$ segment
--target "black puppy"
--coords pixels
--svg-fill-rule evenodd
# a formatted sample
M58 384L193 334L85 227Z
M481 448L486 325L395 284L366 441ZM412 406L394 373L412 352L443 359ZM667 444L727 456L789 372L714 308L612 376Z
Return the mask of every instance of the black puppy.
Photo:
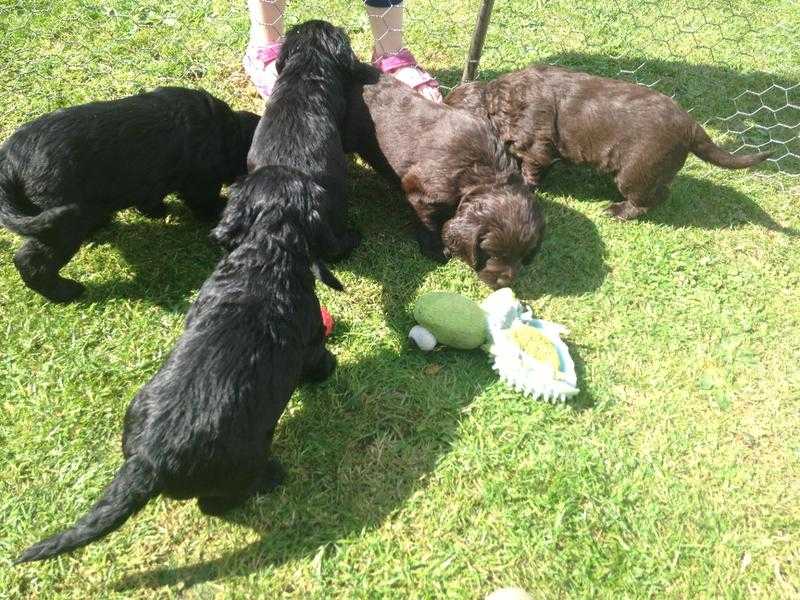
M158 494L178 499L198 498L199 510L214 516L243 503L248 497L274 488L282 478L281 466L269 458L271 440L279 418L297 385L303 380L322 381L335 369L335 358L324 346L324 333L313 273L319 273L326 284L341 291L342 285L315 256L331 234L318 209L326 202L324 190L297 171L280 167L264 167L234 187L228 207L212 236L230 251L202 287L186 318L186 329L159 372L137 394L126 413L123 440L124 463L101 498L75 526L28 548L16 562L44 559L79 548L112 532Z
M311 20L294 27L288 32L276 65L279 76L268 104L256 131L247 161L249 171L265 165L280 165L295 168L307 174L327 191L328 205L323 208L323 214L336 236L335 244L326 250L324 257L331 260L346 257L360 243L360 234L347 227L345 193L346 159L342 144L342 129L346 113L346 93L357 61L345 31L324 21Z
M96 102L55 111L21 127L0 148L0 223L17 234L30 238L13 257L25 285L53 301L69 301L82 294L83 285L60 276L58 271L71 259L89 233L110 221L116 211L132 206L153 219L166 215L165 196L176 192L201 219L217 219L223 206L219 196L222 183L229 183L246 171L246 156L259 116L248 112L234 113L227 104L204 91L178 88L159 88L154 91L111 101Z

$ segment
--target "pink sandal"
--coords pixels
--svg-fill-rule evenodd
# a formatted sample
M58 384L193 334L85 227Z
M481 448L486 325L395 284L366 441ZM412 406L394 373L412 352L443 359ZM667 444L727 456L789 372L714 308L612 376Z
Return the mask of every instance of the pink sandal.
M279 41L262 46L248 46L245 54L243 58L243 67L261 96L266 100L270 99L277 77L277 73L275 69L274 64L278 57L282 46L283 41Z
M388 53L379 55L373 50L372 64L383 73L390 74L402 82L419 92L430 100L441 103L442 99L438 81L426 71L419 67L417 61L409 50L404 48L396 53Z

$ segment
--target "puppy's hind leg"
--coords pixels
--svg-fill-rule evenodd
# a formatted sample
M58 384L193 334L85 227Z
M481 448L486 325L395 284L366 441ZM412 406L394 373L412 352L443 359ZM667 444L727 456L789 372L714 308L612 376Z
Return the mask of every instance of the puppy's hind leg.
M669 196L669 186L677 173L684 164L686 156L685 151L680 147L670 152L632 161L624 165L615 176L615 181L620 192L624 198L623 202L611 205L606 210L610 215L622 220L630 220L646 214L649 210L664 201Z
M523 150L514 148L513 150L520 160L523 179L528 186L533 189L538 188L545 174L553 162L553 157L548 145L544 143L537 143L532 146Z
M323 258L328 262L336 262L347 259L360 244L362 240L362 235L356 230L351 228L346 230L341 234L330 240L325 249Z
M209 516L219 516L228 512L244 504L248 500L248 495L232 495L230 496L209 496L199 497L197 500L200 511Z
M419 220L419 225L416 232L416 238L422 254L435 262L443 263L447 262L441 237L441 228L437 219L438 207L422 194L410 193L407 197Z
M285 479L285 471L280 463L274 459L269 459L259 471L244 490L229 495L209 496L197 497L198 507L207 516L220 516L243 505L252 497L256 495L269 493L281 485ZM270 439L273 432L269 432Z
M54 302L69 302L82 294L85 288L79 282L59 276L59 271L77 252L87 231L91 228L91 224L71 221L47 233L47 241L39 239L29 239L15 254L14 263L22 279L28 287Z

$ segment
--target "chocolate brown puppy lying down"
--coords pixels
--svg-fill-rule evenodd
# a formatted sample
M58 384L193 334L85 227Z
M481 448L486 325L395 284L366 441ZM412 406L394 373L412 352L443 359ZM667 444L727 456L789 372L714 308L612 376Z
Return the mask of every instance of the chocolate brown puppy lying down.
M515 159L506 149L486 121L467 112L432 102L391 76L382 75L369 65L358 65L363 72L356 79L368 82L350 87L343 143L346 152L358 152L375 170L403 189L420 222L418 238L422 252L435 260L458 257L475 269L484 282L495 288L510 285L522 265L530 260L539 246L543 233L544 221L534 195L526 187Z
M445 100L447 105L463 108L489 119L501 139L509 143L512 151L522 162L523 177L530 186L537 186L548 167L558 157L577 164L588 164L602 172L612 174L624 201L610 206L608 212L621 219L633 219L645 213L667 197L670 182L682 167L689 152L709 163L728 169L746 168L766 160L770 153L735 156L715 145L701 126L672 99L645 86L591 75L553 66L533 66L523 70L507 74L491 82L474 82L457 87Z

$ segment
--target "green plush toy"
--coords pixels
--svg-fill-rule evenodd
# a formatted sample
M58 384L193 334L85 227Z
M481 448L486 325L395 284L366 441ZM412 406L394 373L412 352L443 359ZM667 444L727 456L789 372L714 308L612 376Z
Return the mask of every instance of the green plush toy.
M516 389L535 398L542 398L552 401L563 401L579 392L574 364L560 336L568 332L562 325L534 318L529 308L517 299L509 288L503 288L490 295L480 306L471 300L455 293L441 292L430 293L419 298L414 308L414 316L418 324L408 334L423 351L433 350L438 343L455 348L467 350L483 347L492 356L493 368L504 381Z

